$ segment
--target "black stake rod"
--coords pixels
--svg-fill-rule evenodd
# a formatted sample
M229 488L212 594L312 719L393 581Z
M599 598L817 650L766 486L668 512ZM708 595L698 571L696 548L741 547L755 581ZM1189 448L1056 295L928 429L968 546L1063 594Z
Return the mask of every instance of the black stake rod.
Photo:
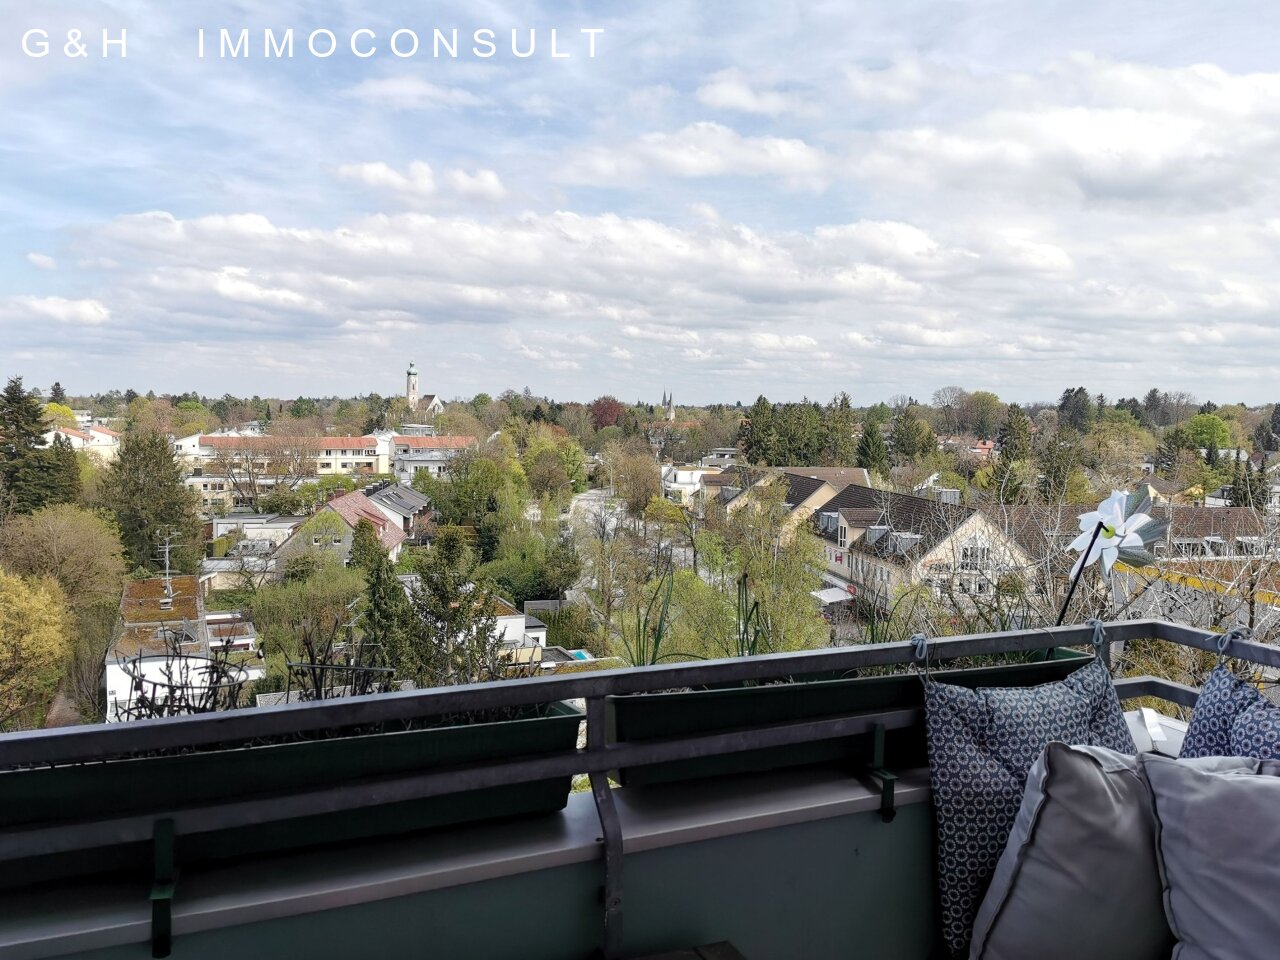
M1069 590L1055 625L1061 626L1075 591L1087 565L1084 561L1088 556L1105 526L1101 519L1097 525L1086 549L1082 556L1081 565L1070 585Z

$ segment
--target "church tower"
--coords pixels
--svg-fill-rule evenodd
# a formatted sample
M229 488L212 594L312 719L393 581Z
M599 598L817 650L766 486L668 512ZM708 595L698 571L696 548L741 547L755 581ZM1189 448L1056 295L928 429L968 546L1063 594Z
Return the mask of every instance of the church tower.
M670 422L675 420L675 415L674 398L673 394L668 394L664 392L664 416L666 420Z
M417 411L419 398L418 373L415 364L411 361L406 374L406 388L405 395L410 411Z

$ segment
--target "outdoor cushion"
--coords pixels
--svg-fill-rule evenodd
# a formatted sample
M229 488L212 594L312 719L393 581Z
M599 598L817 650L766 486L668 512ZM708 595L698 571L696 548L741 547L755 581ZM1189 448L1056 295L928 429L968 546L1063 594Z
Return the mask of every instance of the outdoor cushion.
M1149 796L1135 756L1093 746L1074 746L1051 742L1030 771L1022 803L974 925L970 960L1168 960L1174 941L1164 910Z
M937 833L938 896L943 936L952 953L962 956L967 951L975 916L1020 807L1029 770L1049 741L1105 746L1128 754L1136 751L1109 674L1102 661L1096 659L1063 680L1030 687L972 689L925 680L927 735Z
M1139 767L1150 789L1155 816L1158 859L1168 920L1179 942L1172 955L1176 960L1274 960L1280 947L1280 910L1276 910L1276 895L1280 888L1280 761L1222 757L1182 760L1142 754Z
M1224 664L1213 671L1201 690L1179 754L1182 759L1213 756L1238 756L1265 759L1280 758L1280 707L1270 702L1252 686L1236 677Z

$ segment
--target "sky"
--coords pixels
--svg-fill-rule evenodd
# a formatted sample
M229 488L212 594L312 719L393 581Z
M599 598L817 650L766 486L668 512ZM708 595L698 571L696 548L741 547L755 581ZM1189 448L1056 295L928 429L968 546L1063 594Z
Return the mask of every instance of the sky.
M421 391L450 398L526 387L562 399L675 397L677 403L820 399L845 390L859 404L954 384L1022 401L1047 400L1078 384L1117 399L1157 386L1223 402L1271 403L1280 348L1280 4L1257 2L696 2L276 2L0 0L0 374L43 388L58 379L71 394L121 389L273 396L401 393L409 360L421 369ZM293 59L264 57L264 28L296 34ZM219 30L248 31L249 57L218 58ZM432 57L433 29L460 31L459 57ZM419 37L417 56L396 58L387 47L398 28ZM331 30L339 51L324 59L307 52L308 35ZM33 29L50 36L48 57L25 56L22 36ZM492 29L497 55L473 56L472 33ZM70 30L79 30L89 57L65 55ZM127 58L99 39L127 34Z

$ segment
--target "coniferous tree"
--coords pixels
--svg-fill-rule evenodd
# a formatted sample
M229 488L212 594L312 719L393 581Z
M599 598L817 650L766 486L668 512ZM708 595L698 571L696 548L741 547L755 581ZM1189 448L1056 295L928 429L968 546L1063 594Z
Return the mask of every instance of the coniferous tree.
M488 584L476 580L477 559L465 539L457 530L441 531L420 573L420 582L411 597L414 619L411 638L405 650L405 668L420 687L467 683L499 679L507 675L508 662L502 655L502 634L497 630L495 598Z
M50 395L49 399L50 403L67 404L67 399L65 391L60 382L55 381L50 390Z
M79 496L81 486L79 462L69 440L62 436L57 436L48 450L41 452L47 464L46 477L46 497L44 505L75 502Z
M79 492L79 470L74 454L65 442L50 448L44 436L51 426L45 419L42 406L36 398L24 390L20 376L9 380L0 398L0 484L4 488L8 507L19 513L30 513L44 506L74 500Z
M349 558L349 565L371 572L386 555L377 531L372 522L365 518L361 518L354 528Z
M825 421L827 435L823 460L825 465L836 466L853 466L857 459L856 420L848 394L843 392L832 399L827 408Z
M401 671L412 672L412 665L407 662L407 648L412 612L404 587L397 578L394 566L386 554L384 552L369 572L366 593L367 605L363 621L365 643L380 647L383 661Z
M1238 461L1234 465L1229 494L1231 505L1237 507L1247 507L1260 510L1266 505L1267 491L1262 475L1254 471L1249 459L1242 462Z
M1176 471L1182 454L1185 450L1192 449L1192 441L1181 428L1175 428L1166 434L1159 444L1156 455L1156 469L1162 475L1171 478Z
M1031 454L1031 423L1026 414L1018 404L1012 402L1007 409L1005 422L1001 427L998 433L1001 459L1012 463L1029 459Z
M1276 438L1272 431L1269 423L1264 421L1259 423L1255 429L1252 438L1255 449L1259 452L1268 452L1275 450Z
M115 460L105 472L102 481L102 503L115 514L129 566L159 569L162 544L168 536L173 546L171 561L180 572L193 572L198 569L202 540L196 494L183 485L181 471L166 437L156 433L142 433L126 437Z
M857 449L856 464L872 473L886 475L889 469L889 459L888 450L877 423L864 424L864 430Z
M750 408L739 432L739 441L746 461L753 464L768 463L775 463L774 408L762 394Z

